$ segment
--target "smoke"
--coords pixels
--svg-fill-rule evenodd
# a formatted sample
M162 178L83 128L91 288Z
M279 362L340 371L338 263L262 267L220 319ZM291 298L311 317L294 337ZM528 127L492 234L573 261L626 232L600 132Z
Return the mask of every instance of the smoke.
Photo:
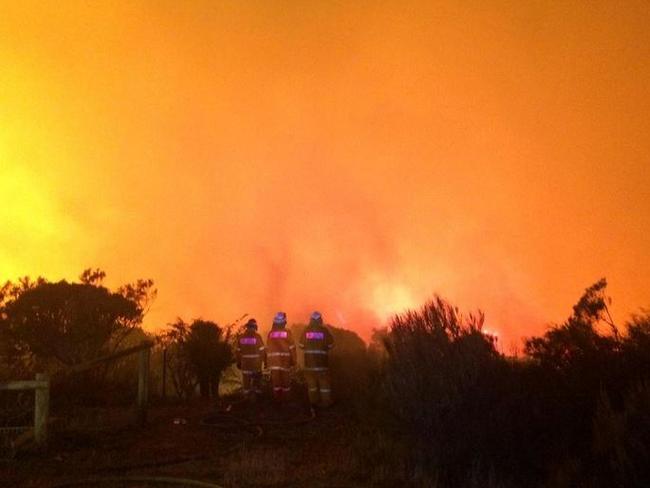
M606 274L623 313L650 301L644 282L650 267L647 227L650 211L647 132L649 107L647 6L598 10L575 5L544 8L527 5L481 9L399 2L304 6L280 3L158 2L106 7L19 2L7 7L0 24L1 87L0 186L7 200L1 212L0 278L26 274L73 278L86 266L102 266L114 285L141 277L153 277L160 293L146 324L153 330L176 318L204 317L227 323L246 312L269 324L274 311L286 310L290 321L303 322L317 308L332 323L357 330L366 338L395 312L418 305L438 292L466 310L485 309L489 326L509 342L542 330L543 324L563 319L585 286Z

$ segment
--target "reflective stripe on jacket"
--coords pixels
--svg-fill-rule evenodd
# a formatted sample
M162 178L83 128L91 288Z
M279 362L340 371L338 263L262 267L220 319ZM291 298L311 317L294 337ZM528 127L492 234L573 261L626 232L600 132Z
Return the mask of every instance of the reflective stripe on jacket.
M262 337L255 330L248 330L237 337L236 352L238 361L241 365L240 368L244 373L249 372L261 372L265 357L265 349Z
M267 339L267 365L270 370L287 370L296 363L296 354L294 341L291 331L278 327L274 327L269 333Z
M330 332L325 326L319 325L309 325L303 332L299 344L304 353L304 362L306 371L324 371L328 369L328 359L329 351L333 346L333 338Z

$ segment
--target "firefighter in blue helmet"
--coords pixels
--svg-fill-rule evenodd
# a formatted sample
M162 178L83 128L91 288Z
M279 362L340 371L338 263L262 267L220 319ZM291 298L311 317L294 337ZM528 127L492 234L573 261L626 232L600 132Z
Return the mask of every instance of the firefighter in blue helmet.
M275 316L273 321L272 328L267 337L267 366L271 374L271 380L273 391L273 399L280 401L284 400L288 397L290 390L290 375L291 369L296 365L296 351L294 341L290 330L285 329L287 321L285 312L278 312Z
M250 319L245 326L245 331L237 337L236 357L238 366L242 373L243 393L253 401L261 394L261 384L262 370L265 359L265 347L262 338L257 331L257 324L255 319Z
M332 404L331 385L329 370L329 363L328 358L330 349L333 347L333 338L331 333L323 324L322 315L318 312L313 312L310 318L309 324L302 333L299 343L299 347L304 351L304 368L308 391L309 400L312 406L327 407Z

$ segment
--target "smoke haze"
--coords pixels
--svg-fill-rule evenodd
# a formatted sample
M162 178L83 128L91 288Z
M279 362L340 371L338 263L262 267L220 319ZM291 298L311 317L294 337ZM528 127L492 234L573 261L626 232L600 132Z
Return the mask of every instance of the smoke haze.
M583 289L604 275L609 279L618 321L650 302L650 233L650 5L646 2L555 3L551 2L384 2L126 2L121 6L83 2L4 2L0 19L0 195L0 280L28 274L72 279L89 265L106 269L112 286L141 277L154 279L160 294L146 322L152 330L180 316L188 319L200 316L226 323L247 312L266 324L275 310L287 310L290 321L306 321L310 310L320 309L328 322L357 330L365 339L395 311L418 305L437 291L465 310L485 309L488 327L502 334L506 345L567 316Z

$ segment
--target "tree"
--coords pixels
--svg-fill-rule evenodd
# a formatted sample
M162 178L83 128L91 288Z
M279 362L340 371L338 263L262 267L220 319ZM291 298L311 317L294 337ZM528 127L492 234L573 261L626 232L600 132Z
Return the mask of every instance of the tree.
M200 320L195 320L190 327L190 333L187 341L188 357L193 367L198 380L201 396L205 398L213 395L218 396L219 385L221 377L223 371L234 362L234 358L230 341L230 330L221 328L215 322Z
M168 324L168 329L164 331L157 336L157 340L166 352L166 365L170 373L170 378L178 397L186 400L192 397L196 387L197 381L192 364L189 360L186 344L190 333L189 325L178 317L175 322Z
M626 332L625 336L622 340L622 347L623 359L625 363L625 369L631 381L649 381L650 363L650 311L642 309L642 313L633 315L631 319L626 325Z
M80 276L80 283L69 283L63 280L53 284L42 278L34 282L27 278L21 279L17 284L6 283L0 292L0 319L2 327L2 335L13 352L30 356L34 361L69 366L81 363L115 351L129 332L140 325L149 304L156 294L152 280L139 280L133 284L125 285L113 293L101 284L105 275L104 271L87 269Z
M16 340L12 332L5 309L6 304L15 299L23 292L30 289L45 281L40 277L35 283L28 277L23 277L16 284L8 281L0 288L0 357L4 359L0 373L0 379L6 380L26 377L30 375L32 371L33 362L25 344Z
M547 438L545 443L553 452L569 451L574 458L588 461L587 453L591 448L591 440L597 406L602 399L607 399L603 406L605 412L610 405L616 409L622 407L630 376L625 367L625 359L622 348L623 343L608 311L611 300L606 293L607 281L601 279L586 289L574 307L571 315L561 324L553 326L540 337L526 339L525 354L531 359L527 374L530 380L530 401L535 407L538 426L547 426L547 432L541 435ZM601 331L603 324L612 332ZM553 431L549 430L548 426L553 426Z
M612 320L608 308L611 300L605 293L607 281L603 278L586 289L582 296L573 308L573 313L563 324L553 327L542 336L528 339L525 345L526 354L537 361L542 365L558 371L569 371L576 367L584 367L591 368L594 362L600 362L614 352L620 345L618 330ZM606 323L613 332L611 336L602 335L597 329L600 322Z
M234 355L230 344L231 334L231 328L221 328L214 322L197 319L190 325L179 318L175 323L170 324L170 328L159 336L159 340L168 351L167 358L173 383L178 395L186 399L191 397L198 383L201 396L205 398L218 394L219 385L223 371L234 362Z

